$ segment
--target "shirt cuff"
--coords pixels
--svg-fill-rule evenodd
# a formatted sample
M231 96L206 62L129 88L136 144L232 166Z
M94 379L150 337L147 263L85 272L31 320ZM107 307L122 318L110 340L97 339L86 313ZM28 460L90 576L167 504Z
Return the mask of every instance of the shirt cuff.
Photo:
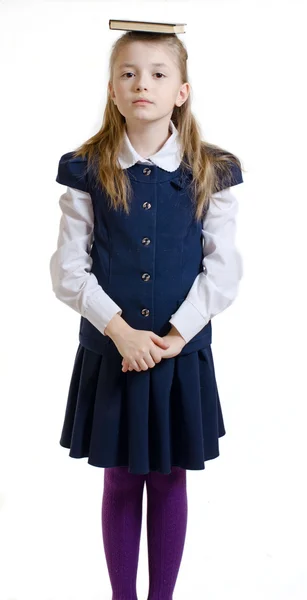
M104 330L114 315L118 313L122 316L122 310L110 297L102 288L98 289L96 293L90 297L89 303L83 316L93 325L105 336Z
M197 309L188 300L184 300L174 315L172 315L169 321L179 332L185 340L186 344L198 333L202 330L208 322Z

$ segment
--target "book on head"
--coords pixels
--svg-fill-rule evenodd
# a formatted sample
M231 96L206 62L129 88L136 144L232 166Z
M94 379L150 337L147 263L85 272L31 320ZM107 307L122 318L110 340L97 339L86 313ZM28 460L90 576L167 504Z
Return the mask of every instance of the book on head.
M147 22L142 21L124 20L109 19L109 28L113 30L141 31L148 32L171 33L185 33L185 27L186 23Z

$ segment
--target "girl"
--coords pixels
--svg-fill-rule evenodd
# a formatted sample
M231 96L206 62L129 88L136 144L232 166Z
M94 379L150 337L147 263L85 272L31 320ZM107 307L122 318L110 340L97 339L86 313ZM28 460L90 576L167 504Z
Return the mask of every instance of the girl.
M61 156L56 181L67 187L59 201L62 212L57 248L49 263L55 296L80 314L79 343L73 367L60 443L75 458L88 457L88 464L105 468L102 507L102 535L114 600L137 600L136 583L141 529L143 488L146 481L149 582L148 600L171 600L183 553L187 522L186 470L205 469L205 461L219 456L219 438L225 434L211 348L211 318L227 308L235 299L243 272L241 256L235 246L235 219L238 207L234 187L243 181L239 159L227 151L201 140L198 125L191 111L186 48L175 34L158 34L128 31L117 40L112 48L107 101L102 129L80 147Z

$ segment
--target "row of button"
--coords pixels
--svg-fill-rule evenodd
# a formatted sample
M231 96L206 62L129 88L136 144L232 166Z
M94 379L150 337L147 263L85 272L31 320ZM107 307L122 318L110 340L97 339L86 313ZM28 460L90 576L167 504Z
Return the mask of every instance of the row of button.
M141 311L142 315L147 317L150 313L149 309L145 308L144 307ZM142 244L146 245L150 245L150 240L147 236L142 239ZM150 274L146 273L142 273L142 279L147 282L150 278ZM143 172L146 176L150 175L151 171L152 170L147 167L143 168ZM142 207L146 210L148 210L151 208L151 204L148 202L144 202Z

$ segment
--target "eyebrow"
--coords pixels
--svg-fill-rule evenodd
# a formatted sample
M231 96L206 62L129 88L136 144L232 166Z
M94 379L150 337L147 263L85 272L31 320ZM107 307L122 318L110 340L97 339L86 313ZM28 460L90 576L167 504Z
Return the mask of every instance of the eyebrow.
M132 63L124 62L119 65L119 68L128 67L135 67L136 65ZM151 63L151 66L160 67L168 68L168 65L164 63Z

